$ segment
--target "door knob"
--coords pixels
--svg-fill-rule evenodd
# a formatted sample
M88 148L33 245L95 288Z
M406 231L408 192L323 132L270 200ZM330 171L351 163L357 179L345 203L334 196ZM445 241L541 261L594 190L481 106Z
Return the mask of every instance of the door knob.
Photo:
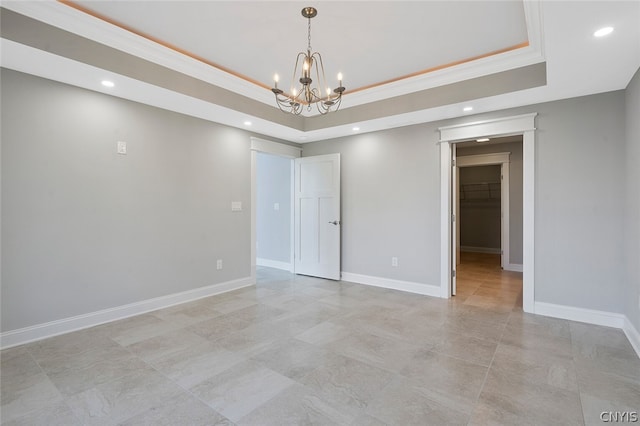
M328 222L329 224L338 225L340 224L340 221L335 220L333 221Z

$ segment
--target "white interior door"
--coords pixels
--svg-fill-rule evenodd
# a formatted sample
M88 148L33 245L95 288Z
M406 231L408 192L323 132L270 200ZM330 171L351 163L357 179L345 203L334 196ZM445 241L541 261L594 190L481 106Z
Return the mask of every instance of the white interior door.
M330 154L326 155L298 158L295 159L295 183L294 187L295 197L295 250L294 265L295 273L314 276L336 280L340 280L340 246L341 242L340 205L340 154Z
M459 178L459 170L456 163L457 153L456 146L455 144L451 144L452 155L451 170L452 191L451 202L451 209L452 215L451 219L453 222L451 228L452 233L451 238L452 243L451 264L452 273L451 284L451 292L452 296L456 296L457 286L457 278L456 276L457 266L459 262L459 249L460 245L459 238L459 186L458 182Z

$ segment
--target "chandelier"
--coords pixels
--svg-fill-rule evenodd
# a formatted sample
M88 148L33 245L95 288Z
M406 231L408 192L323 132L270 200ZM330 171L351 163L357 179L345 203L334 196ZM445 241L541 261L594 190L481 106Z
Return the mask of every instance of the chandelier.
M327 84L322 58L319 52L312 52L311 43L311 19L317 15L317 10L313 7L304 7L301 12L302 16L308 19L308 44L307 51L298 53L296 60L291 83L291 91L288 95L278 88L279 76L274 75L274 87L271 89L275 96L278 107L284 112L299 115L306 105L308 111L312 111L312 105L315 105L319 113L324 114L338 109L341 103L343 93L346 89L342 85L342 74L338 74L339 86L332 91ZM296 83L296 76L299 76L299 87Z

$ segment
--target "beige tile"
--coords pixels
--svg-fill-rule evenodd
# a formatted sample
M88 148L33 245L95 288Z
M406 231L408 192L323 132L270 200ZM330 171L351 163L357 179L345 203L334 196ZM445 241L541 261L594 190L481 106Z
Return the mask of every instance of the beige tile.
M136 343L129 346L128 350L143 360L150 362L160 359L165 359L182 353L189 348L209 343L208 340L187 330L173 330L168 332Z
M54 406L62 402L63 398L58 390L44 373L39 373L26 376L21 380L12 380L9 382L2 381L0 384L0 410L3 422L17 419L33 413L38 410L48 407Z
M404 368L418 351L420 346L413 344L357 330L340 339L326 345L326 348L337 354L352 358L382 369L393 372L398 372Z
M151 314L145 314L126 319L102 326L107 331L110 338L121 345L126 346L151 338L182 327L182 325L175 323L165 321Z
M502 336L501 342L507 344L534 352L538 352L542 354L550 354L561 357L572 357L572 352L571 339L566 337L560 337L549 332L540 332L540 327L532 327L527 325L515 326L509 326L506 327Z
M506 424L530 424L545 425L549 424L578 425L583 425L582 410L579 394L575 392L537 382L532 382L521 376L515 376L509 372L491 368L479 398L477 406L472 416L472 424L483 424L482 418L489 424L499 424L499 419L506 420Z
M285 389L292 386L295 382L284 376L254 362L244 362L190 389L193 394L230 420L236 422L246 415L264 404Z
M5 422L6 418L2 415L2 426L80 426L83 424L77 419L69 407L63 402L57 404L39 409L19 418Z
M76 416L84 425L102 425L118 423L159 405L170 398L179 395L182 389L159 373L150 369L144 369L123 377L98 386L70 397L66 401Z
M294 380L300 380L310 372L317 368L318 364L326 362L328 357L336 356L329 351L293 338L274 343L266 350L250 358L268 368Z
M426 397L422 387L403 377L396 377L378 396L366 409L366 413L376 419L380 420L382 424L395 425L466 425L469 418L468 414L456 410Z
M459 296L446 300L344 282L297 276L281 271L259 268L257 285L0 352L2 423L7 424L234 424L328 424L345 425L448 424L496 425L601 424L600 411L636 411L640 397L640 362L623 331L523 313L522 309L522 274L499 271L499 257L475 256L479 264L462 264L459 269ZM499 307L513 303L509 310Z
M153 315L165 321L183 326L185 326L193 324L222 315L223 313L214 309L209 301L198 300L198 301L182 304L152 312Z
M329 426L340 425L348 425L359 411L325 401L316 391L300 384L295 384L283 391L247 415L237 422L238 426L290 425L325 425Z
M548 353L533 352L507 344L502 343L498 345L492 364L491 369L504 375L508 375L524 382L538 383L566 390L577 392L578 388L576 372L576 367L571 357L558 356Z
M349 333L348 329L344 326L327 321L314 326L295 336L297 339L317 346L323 346L347 336Z
M75 368L71 368L49 374L49 378L64 396L70 396L135 372L148 367L142 360L130 354L120 356L107 358Z
M634 379L629 377L593 370L578 368L577 374L579 387L581 394L597 398L601 400L612 402L625 406L640 408L640 380Z
M484 366L489 366L492 360L498 344L495 342L462 335L455 333L446 333L438 343L431 348L432 351L456 358L460 359Z
M418 392L426 398L439 404L464 413L471 413L474 404L482 388L483 383L487 374L488 368L484 366L430 351L420 351L401 373L405 377L411 381L414 392Z
M222 316L207 320L188 326L186 330L212 341L225 337L230 333L236 332L244 329L251 325L251 321L245 318L227 314Z
M630 416L635 412L638 417L639 405L631 406L614 401L598 398L587 394L581 393L581 399L583 410L583 414L585 425L590 426L600 426L609 423L617 424L632 423L638 423L629 421L630 417L626 418L626 422L614 421L608 416L618 415L622 416L625 413ZM605 423L604 419L608 420Z
M2 351L2 355L0 359L0 368L2 384L9 387L23 380L28 377L40 374L43 372L38 364L24 347Z
M155 359L149 363L157 370L162 373L182 387L186 389L190 388L223 372L246 359L243 355L226 350L217 344L208 342L200 345L185 347L181 350L166 356Z
M190 395L185 394L181 394L163 402L159 405L151 408L120 423L121 426L136 426L140 425L167 426L181 425L198 426L207 426L211 425L222 426L233 426L232 422L202 402Z
M499 343L506 325L490 322L482 322L471 317L466 317L461 315L459 316L452 317L444 324L443 328L445 332L450 333L450 332L493 342Z
M302 379L301 383L317 391L321 397L330 403L342 406L348 406L352 408L361 409L367 406L392 377L392 373L357 360L342 356L338 356L326 360Z

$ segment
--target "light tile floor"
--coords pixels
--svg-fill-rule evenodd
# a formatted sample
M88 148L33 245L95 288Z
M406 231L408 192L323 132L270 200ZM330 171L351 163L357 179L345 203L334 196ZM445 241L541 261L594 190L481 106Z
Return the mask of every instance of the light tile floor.
M3 351L1 355L1 421L7 425L293 425L306 424L349 425L500 425L601 424L600 411L631 411L640 409L640 362L622 331L522 313L520 274L504 274L490 266L461 267L458 297L446 300L353 284L292 275L268 268L259 269L259 285Z

